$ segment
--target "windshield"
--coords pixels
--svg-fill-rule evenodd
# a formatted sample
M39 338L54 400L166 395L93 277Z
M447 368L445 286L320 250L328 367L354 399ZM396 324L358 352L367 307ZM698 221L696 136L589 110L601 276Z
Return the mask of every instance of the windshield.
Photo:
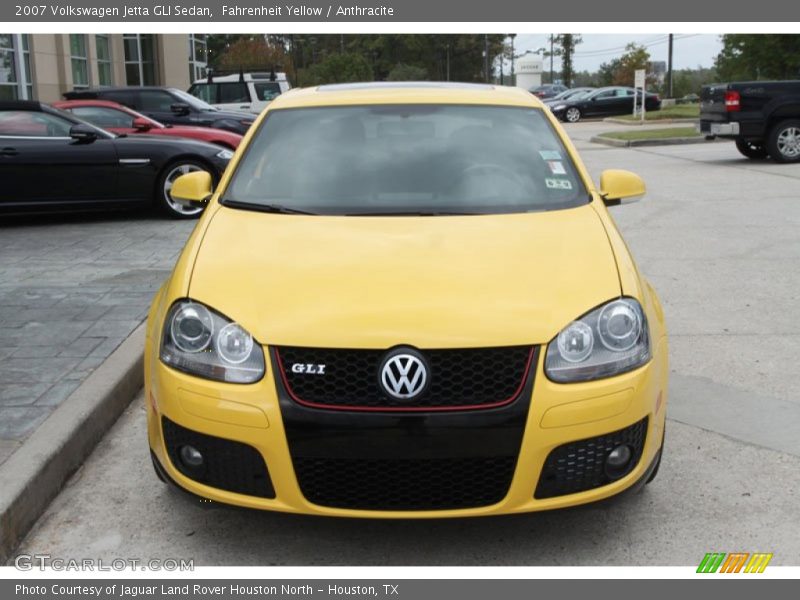
M178 89L171 89L172 93L182 101L200 110L209 110L216 111L217 109L206 102L188 93Z
M589 201L587 192L561 142L540 109L475 105L373 105L275 110L271 112L256 133L223 196L223 202L256 209L279 206L284 209L324 214L476 214L537 211L577 206Z

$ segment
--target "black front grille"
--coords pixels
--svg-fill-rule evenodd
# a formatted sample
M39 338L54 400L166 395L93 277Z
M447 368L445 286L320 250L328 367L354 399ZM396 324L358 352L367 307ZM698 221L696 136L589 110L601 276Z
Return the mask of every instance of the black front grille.
M379 370L387 352L383 350L322 349L315 348L282 347L275 349L284 384L292 397L298 402L327 408L388 410L397 409L464 409L500 406L516 399L523 387L534 351L531 346L493 348L421 350L429 368L430 381L425 391L415 399L397 400L385 394L379 383ZM293 364L312 365L325 365L324 374L296 373L291 369Z
M172 463L182 474L194 480L212 487L238 493L266 498L274 498L275 494L267 467L260 453L254 448L246 444L201 433L185 428L173 422L166 417L162 417L162 426L167 452ZM202 468L192 468L185 466L180 457L180 448L185 445L191 445L202 453L205 460Z
M634 450L630 465L626 473L631 471L639 462L644 446L648 422L646 418L624 429L601 436L573 442L557 447L547 456L534 496L538 499L560 496L593 489L609 483L614 480L606 474L605 463L608 454L617 446L627 444Z
M438 510L471 508L492 505L502 500L508 492L516 463L516 456L488 458L382 459L293 458L295 472L301 489L306 499L317 505L340 508L367 510Z

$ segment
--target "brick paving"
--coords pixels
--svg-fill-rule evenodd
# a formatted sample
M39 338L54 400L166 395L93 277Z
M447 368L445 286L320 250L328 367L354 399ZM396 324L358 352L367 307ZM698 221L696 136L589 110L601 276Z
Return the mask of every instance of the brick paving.
M0 463L4 462L57 406L73 392L93 370L101 364L145 318L153 295L169 273L195 221L170 221L148 213L114 215L19 218L0 217Z

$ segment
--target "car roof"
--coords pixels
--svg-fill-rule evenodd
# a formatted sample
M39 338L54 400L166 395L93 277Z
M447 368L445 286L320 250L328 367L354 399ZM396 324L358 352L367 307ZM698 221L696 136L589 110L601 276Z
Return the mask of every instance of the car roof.
M116 87L104 87L80 89L74 89L63 94L63 97L67 99L89 99L108 92L125 92L145 90L150 90L171 91L177 89L170 86L118 86Z
M288 80L284 72L278 72L274 73L275 79L271 80L271 73L267 72L254 72L252 73L217 75L211 74L211 83L222 83L239 82L242 78L247 82L279 82ZM208 84L208 77L197 79L192 84Z
M69 107L90 106L106 107L127 112L132 112L130 109L116 102L108 100L88 98L79 98L81 99L65 100L52 102L51 105L57 108Z
M473 104L542 107L542 102L522 88L484 84L441 82L373 82L324 85L310 88L295 88L281 95L270 103L270 110L318 106L381 104Z
M43 108L41 103L37 101L23 100L9 100L7 101L0 101L0 110L5 111L9 111L13 110L18 111L35 111L42 112Z

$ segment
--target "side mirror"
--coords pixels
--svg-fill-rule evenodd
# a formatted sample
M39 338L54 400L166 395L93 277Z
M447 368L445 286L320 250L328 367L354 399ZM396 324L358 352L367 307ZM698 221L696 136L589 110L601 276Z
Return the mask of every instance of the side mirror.
M195 171L183 175L177 178L169 192L172 199L186 207L193 208L206 205L213 194L213 182L211 174L205 171Z
M635 201L641 198L646 192L646 187L644 181L637 175L629 171L612 169L603 171L600 177L600 194L604 202L608 206L612 206Z
M180 115L184 115L190 113L190 106L186 103L179 102L171 105L170 108L173 113Z
M146 119L142 117L135 117L132 123L132 126L135 130L144 132L151 129L151 123Z
M90 126L86 124L75 124L70 128L69 135L73 140L84 143L90 143L96 140L98 136L97 132Z

